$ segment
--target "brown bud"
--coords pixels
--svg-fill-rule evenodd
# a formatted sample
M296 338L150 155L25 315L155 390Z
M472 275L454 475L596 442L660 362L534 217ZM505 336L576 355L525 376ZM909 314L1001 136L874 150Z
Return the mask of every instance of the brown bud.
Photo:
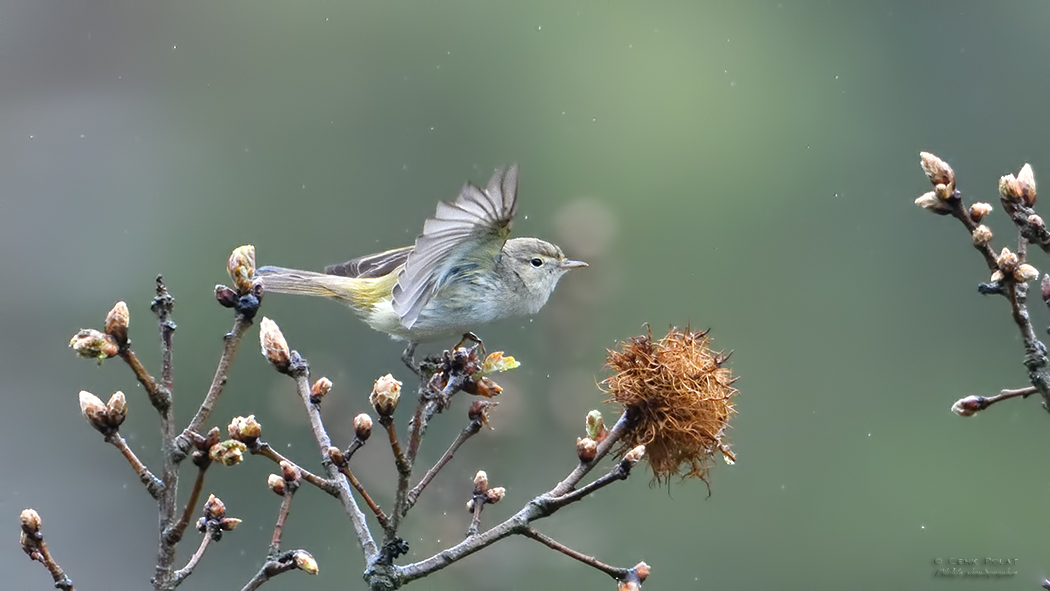
M207 500L203 508L203 514L206 518L216 520L224 518L226 513L226 509L224 503L212 493Z
M974 244L980 246L988 244L993 239L993 233L987 226L982 224L976 227L972 233L972 239Z
M1005 274L1011 273L1016 269L1019 262L1018 256L1006 247L1004 247L1001 252L996 261L998 268Z
M1019 172L1016 178L1020 191L1021 197L1025 204L1030 207L1036 202L1036 185L1032 168L1030 164L1026 163Z
M920 152L920 163L923 170L932 184L935 185L941 184L949 186L954 190L955 182L955 177L954 172L948 164L933 154L926 152Z
M584 463L589 463L595 459L597 450L597 443L594 439L588 438L577 438L576 449L579 460Z
M390 417L396 409L400 395L401 382L393 378L392 374L386 374L375 381L374 387L369 399L377 413L382 417Z
M971 205L969 209L969 214L972 220L979 223L982 219L992 211L992 206L987 203L978 202Z
M367 441L371 434L373 425L373 421L369 415L365 413L361 413L353 419L353 425L356 438L362 441Z
M114 336L92 329L82 329L70 339L69 345L79 356L96 359L100 362L105 359L119 355L120 347Z
M106 408L107 420L107 424L111 427L115 429L121 425L125 420L127 408L125 395L121 391L117 391L111 397L107 403Z
M227 517L220 520L220 528L224 531L231 531L237 527L243 520L236 518L231 518Z
M267 484L270 489L279 496L284 496L287 489L285 480L280 476L276 474L270 474L267 479Z
M487 473L480 469L476 474L473 481L475 494L480 494L488 490L488 480Z
M232 466L240 463L243 459L243 455L247 448L243 442L232 440L225 440L211 447L209 451L209 457L214 461L222 464L226 466Z
M640 562L631 569L642 583L648 576L650 572L650 566L644 562Z
M105 322L104 331L115 339L118 345L122 347L126 345L128 340L129 312L125 301L119 301L115 305L108 313Z
M210 450L214 446L218 444L221 440L221 433L218 427L212 427L208 432L205 439L205 443L206 449Z
M298 569L315 576L318 573L319 569L317 562L313 556L304 550L299 549L294 552L292 557L295 564Z
M1016 281L1023 283L1034 280L1039 278L1039 271L1032 265L1026 263L1018 266L1014 271L1013 275Z
M215 287L215 298L223 307L232 308L238 303L239 296L235 290L225 285L217 284Z
M228 426L228 434L231 439L247 444L253 444L258 440L261 435L261 425L255 418L254 414L245 417L241 416L235 417Z
M486 503L491 504L497 503L504 498L506 491L505 487L493 487L485 492L486 499Z
M627 452L623 458L626 461L632 466L638 463L645 455L645 445L638 445Z
M282 471L282 476L284 480L290 483L298 483L301 478L301 473L300 469L288 461L283 459L279 464Z
M318 404L323 397L331 390L333 383L326 377L321 377L312 385L310 400L312 404Z
M86 391L79 392L79 402L82 415L94 429L106 434L110 429L108 422L107 409L104 403L98 397L91 393Z
M255 252L254 246L250 245L245 245L234 249L228 260L228 272L232 282L239 293L244 294L248 293L251 289L251 283L256 271Z
M37 511L31 508L27 508L22 511L20 515L20 519L22 531L31 536L36 536L40 531L42 524L41 518Z
M1004 275L1002 271L998 270L995 270L990 277L990 283L999 283L1003 281Z
M290 361L290 352L289 347L283 335L275 322L264 316L260 323L260 341L262 349L262 353L266 358L278 371L285 372L288 370Z
M965 417L973 416L977 412L987 407L987 399L981 396L971 395L956 401L951 408L952 412L960 416Z
M338 468L342 468L346 466L347 462L343 453L339 448L334 446L330 446L327 451L328 451L328 455L333 464Z
M468 409L468 419L472 421L478 421L484 426L489 426L489 420L488 411L499 404L498 402L490 400L475 400Z

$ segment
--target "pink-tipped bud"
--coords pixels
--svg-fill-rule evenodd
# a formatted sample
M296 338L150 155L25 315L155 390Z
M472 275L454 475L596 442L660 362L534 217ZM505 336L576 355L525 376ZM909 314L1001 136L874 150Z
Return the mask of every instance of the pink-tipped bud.
M986 216L992 211L992 207L990 204L982 202L978 202L971 205L969 209L969 215L974 222L981 222L985 216Z
M260 340L262 353L271 364L279 371L284 372L288 371L290 360L290 349L281 331L276 323L265 316L260 323Z

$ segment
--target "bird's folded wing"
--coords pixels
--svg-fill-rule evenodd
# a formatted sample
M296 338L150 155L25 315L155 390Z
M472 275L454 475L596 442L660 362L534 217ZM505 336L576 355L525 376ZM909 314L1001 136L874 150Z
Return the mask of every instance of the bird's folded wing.
M336 275L353 278L377 278L395 271L404 264L413 247L407 246L369 255L362 256L340 264L325 266L325 274Z
M450 269L466 257L480 254L491 255L493 264L509 234L511 222L516 209L516 196L518 181L518 167L514 164L497 169L484 190L468 182L453 203L438 203L435 216L426 220L423 232L416 240L398 277L397 283L393 290L393 308L406 328L411 328L422 310L441 286Z

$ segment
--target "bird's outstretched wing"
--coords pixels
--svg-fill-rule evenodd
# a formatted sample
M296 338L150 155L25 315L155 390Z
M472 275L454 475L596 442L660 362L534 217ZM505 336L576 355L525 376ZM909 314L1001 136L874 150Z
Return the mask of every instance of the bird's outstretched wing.
M453 203L439 202L434 216L426 220L423 231L408 254L393 291L393 308L406 328L411 328L422 310L441 286L450 270L466 258L476 263L479 255L483 257L491 256L493 265L508 236L515 211L518 180L518 166L513 164L497 169L484 189L469 183L465 185Z

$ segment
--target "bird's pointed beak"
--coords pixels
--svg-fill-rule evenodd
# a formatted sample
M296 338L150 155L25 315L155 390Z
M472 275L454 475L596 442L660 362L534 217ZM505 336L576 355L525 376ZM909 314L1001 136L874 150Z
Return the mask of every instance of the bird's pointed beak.
M567 259L565 259L560 262L560 267L565 270L586 267L590 266L586 262Z

